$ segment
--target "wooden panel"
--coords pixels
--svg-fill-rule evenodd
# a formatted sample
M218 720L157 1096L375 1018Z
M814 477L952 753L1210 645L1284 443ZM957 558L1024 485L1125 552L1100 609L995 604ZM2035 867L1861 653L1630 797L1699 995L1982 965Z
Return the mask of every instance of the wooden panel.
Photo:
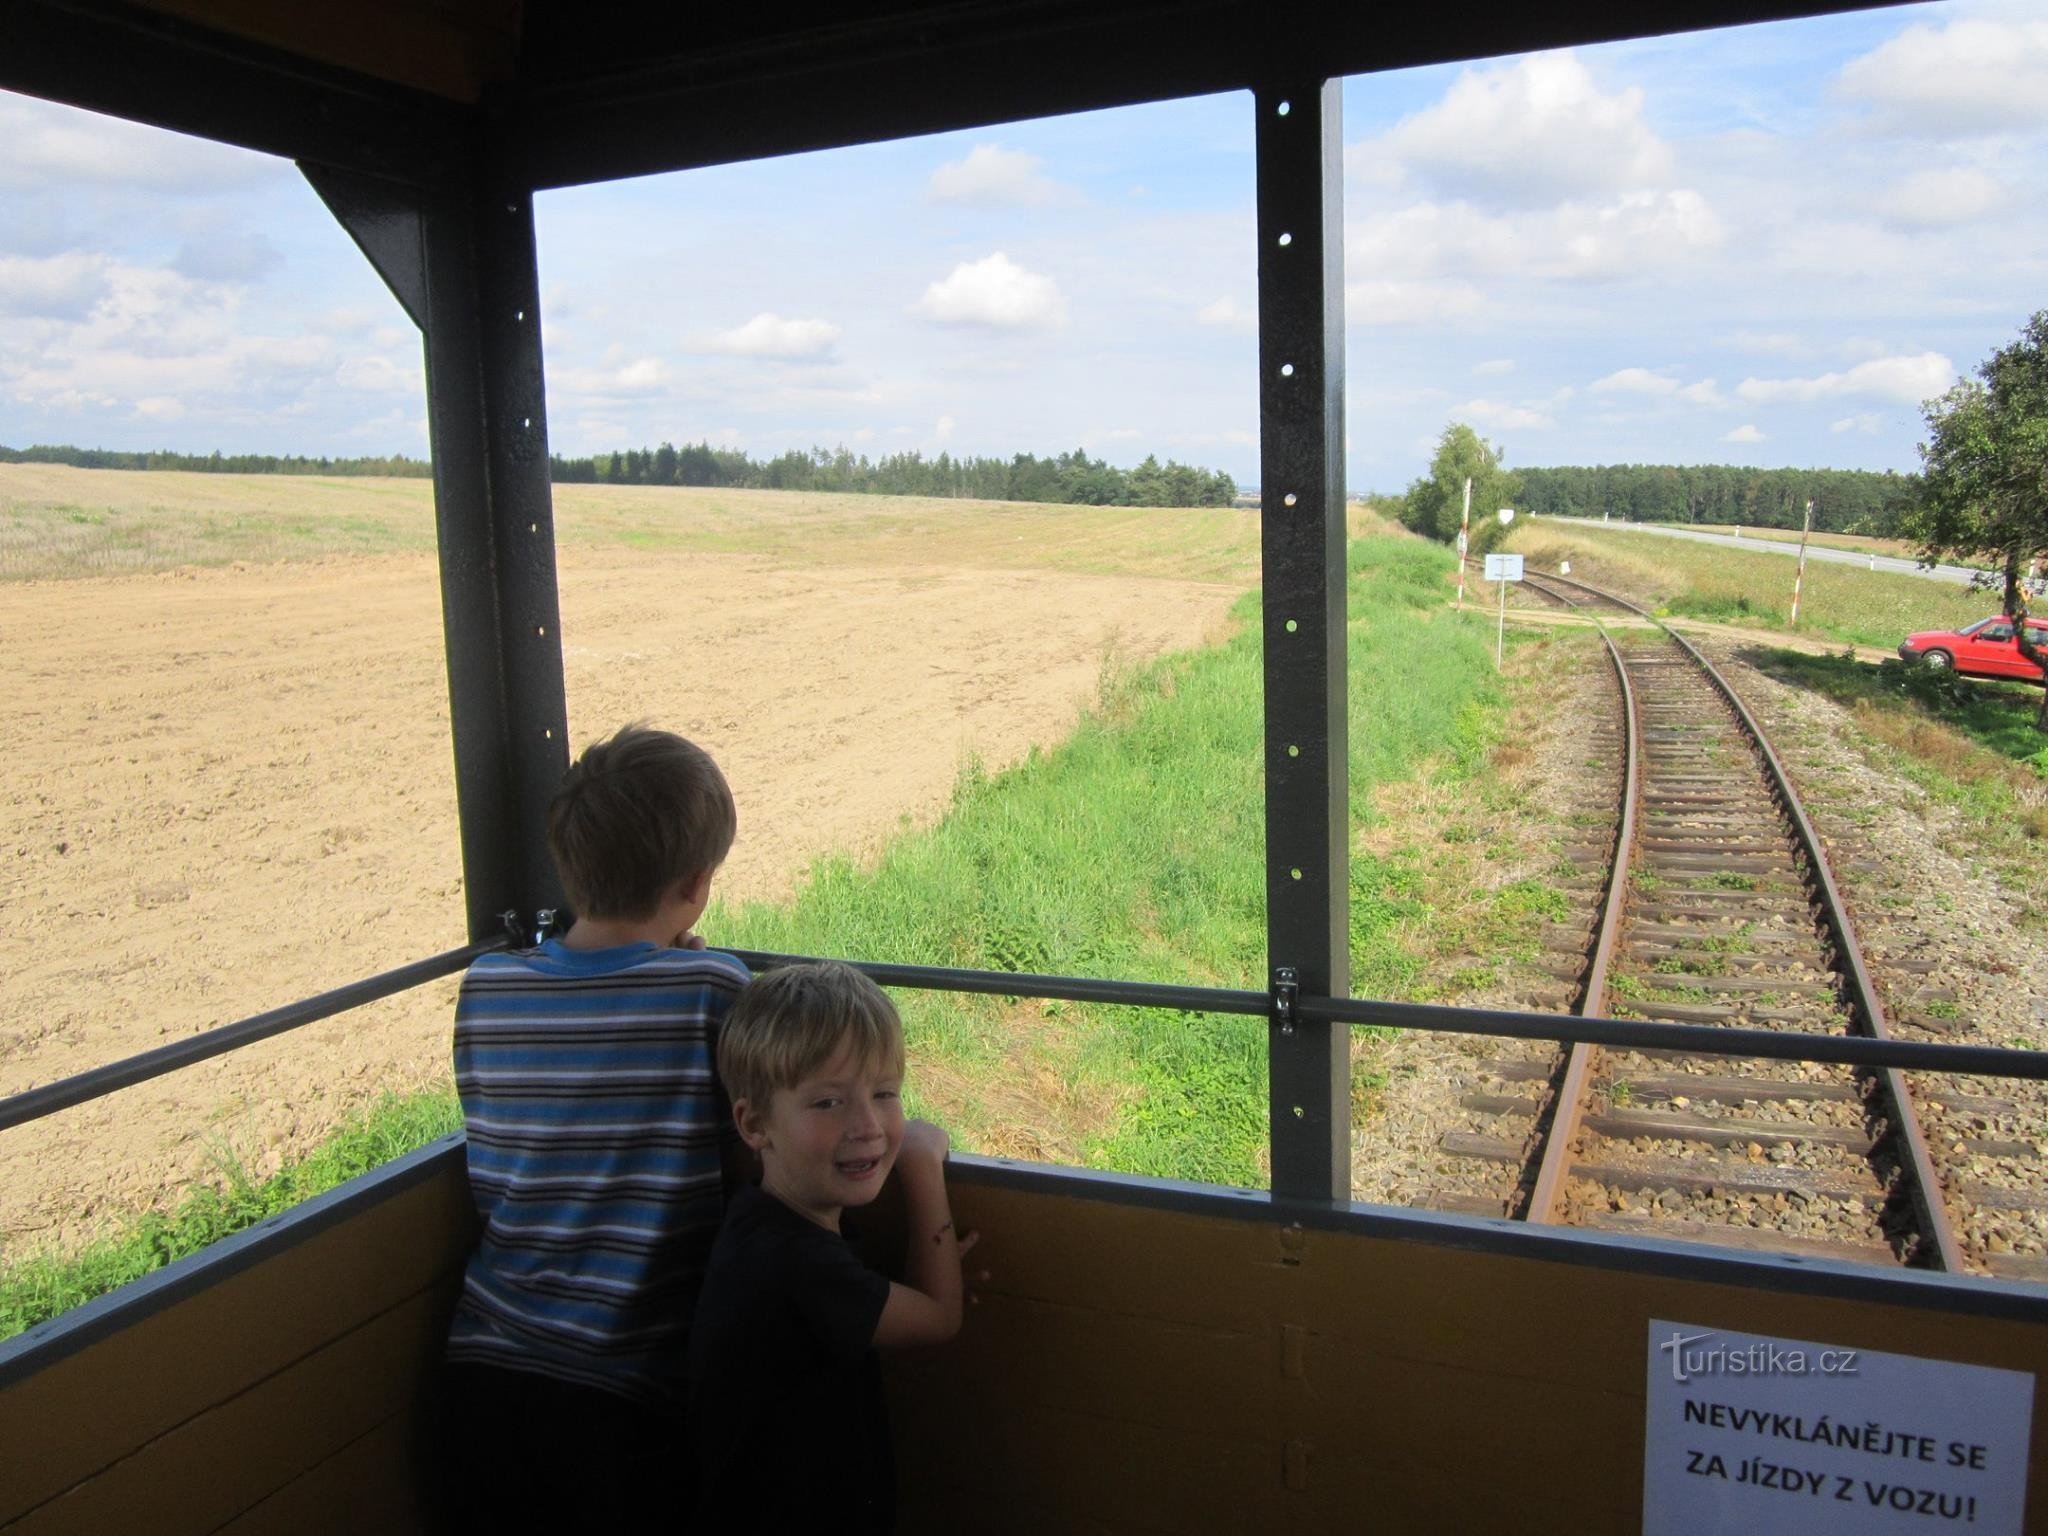
M378 1536L423 1536L430 1529L414 1495L411 1461L419 1420L408 1411L386 1420L226 1525L218 1536L311 1536L317 1532L374 1533Z
M459 101L475 102L485 81L508 81L513 75L518 39L518 0L442 0L432 6L404 0L352 0L348 5L280 5L274 0L140 0L144 5L199 25L240 36L319 63L350 70Z
M279 1250L197 1293L155 1311L0 1392L0 1445L7 1447L8 1472L0 1509L2 1523L100 1471L117 1459L325 1346L362 1321L437 1285L447 1290L466 1249L474 1220L461 1159L455 1157L441 1171L333 1227Z
M955 1345L889 1362L909 1530L958 1530L963 1509L1003 1512L991 1528L1046 1531L1310 1529L1436 1532L1449 1529L1632 1533L1638 1529L1649 1318L2023 1369L2048 1379L2048 1329L1971 1313L1967 1292L1923 1306L1625 1269L1589 1247L1582 1263L1335 1230L1290 1230L1270 1218L1247 1220L963 1183L955 1195L958 1216L985 1233L975 1260L992 1274ZM2048 1467L2048 1411L2036 1410L2032 1463ZM2048 1513L2037 1496L2028 1531L2048 1534Z
M445 1338L446 1307L440 1290L422 1292L216 1407L212 1407L137 1448L99 1473L4 1528L8 1536L89 1536L121 1529L147 1509L150 1530L160 1536L212 1532L411 1406ZM370 1479L388 1484L397 1479L387 1474ZM347 1528L323 1518L326 1530Z

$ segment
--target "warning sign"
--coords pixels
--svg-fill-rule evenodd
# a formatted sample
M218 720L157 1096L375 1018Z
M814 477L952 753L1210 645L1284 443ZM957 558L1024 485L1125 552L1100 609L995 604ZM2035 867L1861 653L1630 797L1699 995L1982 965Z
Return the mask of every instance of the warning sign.
M1814 1536L1916 1533L1920 1536L2021 1536L2034 1376L2029 1373L1654 1321L1649 1324L1643 1530L1646 1536Z

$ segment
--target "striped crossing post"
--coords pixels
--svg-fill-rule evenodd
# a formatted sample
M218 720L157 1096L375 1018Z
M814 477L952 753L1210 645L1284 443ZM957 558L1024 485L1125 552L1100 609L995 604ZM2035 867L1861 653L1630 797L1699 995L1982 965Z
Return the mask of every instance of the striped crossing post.
M1813 504L1811 500L1806 500L1804 508L1804 519L1801 542L1795 577L1795 584L1791 608L1790 627L1797 627L1804 570L1806 565L1808 541L1812 524Z

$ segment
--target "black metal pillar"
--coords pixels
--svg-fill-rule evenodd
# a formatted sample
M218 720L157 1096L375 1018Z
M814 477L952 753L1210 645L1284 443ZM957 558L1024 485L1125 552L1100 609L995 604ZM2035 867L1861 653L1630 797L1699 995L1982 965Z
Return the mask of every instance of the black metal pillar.
M1341 81L1309 77L1270 82L1256 91L1268 952L1274 1002L1269 1051L1272 1190L1280 1198L1327 1201L1350 1196L1349 1027L1304 1021L1293 1006L1293 995L1348 995L1348 795L1343 367L1344 362Z
M534 228L528 192L481 168L450 186L423 190L308 165L301 168L424 332L431 445L468 932L474 942L502 935L509 912L522 932L531 932L536 911L560 905L560 891L545 844L546 808L568 764L568 749L545 414Z

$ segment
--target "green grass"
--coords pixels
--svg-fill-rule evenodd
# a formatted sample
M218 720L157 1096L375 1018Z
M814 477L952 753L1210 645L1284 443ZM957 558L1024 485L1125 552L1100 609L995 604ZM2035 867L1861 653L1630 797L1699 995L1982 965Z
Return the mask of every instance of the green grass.
M1875 668L1844 656L1815 656L1771 650L1758 663L1778 678L1821 694L1848 708L1876 758L1924 789L1934 801L1957 814L1966 833L1958 852L1988 861L2020 889L2032 884L2043 838L2048 840L2048 738L2033 725L2041 698L2038 688L2013 682L1971 680L1890 659ZM2037 925L2044 920L2026 906L2021 921Z
M1796 561L1783 556L1654 536L1540 522L1515 529L1507 543L1540 565L1571 557L1575 577L1652 597L1660 612L1753 628L1780 629L1831 641L1892 649L1909 632L1960 625L1996 611L1996 597L1925 577L1824 562L1808 562L1796 631L1789 622Z
M942 965L1178 981L1263 990L1265 938L1262 657L1256 593L1239 602L1237 634L1217 646L1132 669L1106 657L1097 704L1066 742L995 776L969 763L940 822L902 836L869 865L831 857L813 867L790 902L709 913L703 930L728 946ZM909 992L899 994L912 1061L911 1108L943 1114L963 1149L1013 1151L1020 1118L1064 1120L1060 1144L1090 1166L1240 1185L1263 1185L1267 1141L1266 1024L1260 1019ZM1482 766L1504 706L1484 616L1461 618L1441 606L1450 555L1412 540L1373 537L1352 545L1348 618L1352 806L1369 807L1373 790L1424 771L1456 781ZM76 1257L15 1260L0 1275L0 1332L23 1328L227 1235L459 1125L450 1093L387 1100L301 1162L257 1184L222 1157L222 1181L193 1186L172 1213L146 1215ZM1414 864L1359 855L1350 870L1354 989L1402 996L1425 984L1400 930L1424 908ZM1557 893L1520 881L1479 905L1481 913L1526 923L1563 910Z
M1240 602L1238 635L1221 645L1106 679L1100 704L1066 743L993 779L969 768L940 824L900 840L869 868L839 857L817 865L792 903L710 915L705 928L735 946L981 968L1059 972L1263 989L1264 922L1261 659L1255 595ZM1097 1167L1237 1184L1264 1183L1266 1027L1260 1020L1072 1005L1059 1012L1062 1039L1045 1067L1074 1079L1079 1098L1124 1099L1122 1110L1081 1142L1082 1161ZM1352 804L1364 806L1377 785L1412 773L1426 755L1454 774L1478 761L1498 699L1483 627L1440 612L1447 555L1409 540L1367 539L1352 546L1349 616ZM1015 1010L1000 1000L913 993L901 998L914 1063L932 1063L971 1088L958 1107L967 1144L996 1138L1001 1125L979 1115L973 1086L999 1079L1031 1045L1016 1039ZM1410 873L1360 856L1351 873L1354 985L1378 991L1410 966L1393 933L1413 902Z
M462 1126L460 1108L452 1089L401 1096L387 1095L340 1128L308 1157L261 1181L253 1180L225 1148L214 1151L221 1182L192 1184L171 1212L148 1212L130 1219L120 1230L69 1256L35 1255L0 1269L0 1339L5 1339L287 1209Z

